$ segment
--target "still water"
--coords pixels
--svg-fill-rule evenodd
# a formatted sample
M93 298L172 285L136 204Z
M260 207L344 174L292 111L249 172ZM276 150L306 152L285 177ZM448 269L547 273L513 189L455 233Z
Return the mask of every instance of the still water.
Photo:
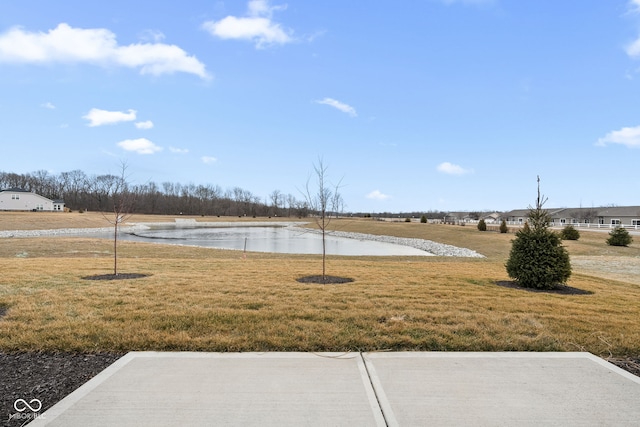
M133 234L121 233L119 239L125 240L169 244L184 245L236 250L245 251L299 254L322 254L322 239L320 234L306 231L300 228L282 227L266 227L254 226L248 227L167 228L138 231ZM326 240L326 253L332 255L353 256L430 256L430 253L407 246L389 243L338 237L327 235Z

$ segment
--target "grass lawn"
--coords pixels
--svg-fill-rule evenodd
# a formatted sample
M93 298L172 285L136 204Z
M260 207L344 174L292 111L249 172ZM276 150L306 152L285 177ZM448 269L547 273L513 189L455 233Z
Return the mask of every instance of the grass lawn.
M640 239L639 235L629 248L615 248L605 245L606 233L583 232L579 241L565 243L575 264L569 285L592 294L568 295L537 293L499 286L495 283L509 280L504 267L514 235L478 231L475 227L340 219L331 223L338 230L423 238L476 250L487 257L483 259L431 257L328 257L327 274L353 278L355 282L338 285L299 284L295 278L321 272L320 256L248 253L245 259L240 252L128 242L119 243L119 270L123 272L148 274L147 278L106 281L84 280L85 276L110 273L113 265L113 241L96 239L55 237L0 238L0 351L64 350L71 351L187 350L210 351L325 351L370 350L499 351L588 351L604 357L640 356L640 267ZM0 230L109 226L101 214L0 213ZM131 222L173 221L174 217L136 217ZM232 220L228 218L195 218L200 221Z

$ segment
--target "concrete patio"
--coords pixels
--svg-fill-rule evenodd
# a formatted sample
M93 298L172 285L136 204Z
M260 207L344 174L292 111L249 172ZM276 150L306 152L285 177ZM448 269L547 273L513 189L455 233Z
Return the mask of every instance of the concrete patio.
M245 353L133 352L126 355L33 421L29 426L184 426L188 425L243 426L507 426L637 426L640 422L640 378L588 353L453 353L431 352L332 353Z

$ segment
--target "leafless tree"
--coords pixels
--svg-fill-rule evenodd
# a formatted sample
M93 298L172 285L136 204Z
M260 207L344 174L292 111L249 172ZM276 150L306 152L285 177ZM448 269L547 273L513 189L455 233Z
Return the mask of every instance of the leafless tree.
M281 191L277 189L270 193L269 197L271 202L272 214L275 216L279 216L281 206L284 202L284 195L280 192Z
M328 227L331 221L331 213L337 211L342 199L339 193L341 181L334 185L329 182L327 174L328 167L324 163L321 157L316 165L314 163L314 170L316 181L312 189L311 176L307 179L304 196L308 207L313 212L316 223L321 232L322 238L322 281L326 282L326 235Z
M109 215L103 211L104 218L114 226L113 241L114 262L113 271L113 275L118 276L118 264L117 247L119 226L132 216L136 198L136 193L129 190L127 171L127 163L123 161L120 167L120 173L113 182L112 193L112 203L113 214Z

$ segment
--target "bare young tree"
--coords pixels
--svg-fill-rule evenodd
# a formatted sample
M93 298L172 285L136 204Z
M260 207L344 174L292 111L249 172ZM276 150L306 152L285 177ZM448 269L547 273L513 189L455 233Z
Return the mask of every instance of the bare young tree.
M322 238L322 282L326 283L326 235L328 227L331 221L331 212L337 212L342 201L339 191L341 180L335 185L329 183L327 175L328 168L324 163L321 157L316 165L314 163L314 170L316 181L312 189L311 176L307 179L304 195L309 208L315 216L315 221L321 232Z
M274 216L280 216L279 214L281 206L284 200L284 195L280 192L281 191L277 189L270 193L269 196L271 202L272 214Z
M128 167L126 162L122 161L120 169L120 174L114 182L112 190L112 208L113 212L112 216L104 212L103 214L106 220L110 222L114 227L113 242L114 260L113 273L114 277L118 275L118 265L117 246L119 226L127 220L133 215L133 210L136 199L136 193L129 190L128 177L126 173Z

